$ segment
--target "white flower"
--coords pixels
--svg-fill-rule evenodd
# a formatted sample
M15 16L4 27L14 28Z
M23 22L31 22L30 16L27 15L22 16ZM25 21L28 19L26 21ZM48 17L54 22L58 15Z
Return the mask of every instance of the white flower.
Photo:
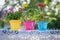
M48 10L48 6L46 6L45 9L46 13Z
M55 13L55 15L58 15L58 13Z
M30 0L27 0L28 5L30 2Z
M19 7L21 5L18 4L15 6Z
M20 0L20 4L21 3L25 2L25 0Z
M15 7L14 11L18 11L18 8L21 8L21 6L15 6Z
M22 4L27 4L27 2L23 2Z
M11 2L8 4L12 5L13 3L13 1L9 1Z
M53 10L55 10L55 8L53 7L50 8Z
M45 14L49 15L52 13L48 12Z
M57 1L52 1L51 4L53 6L57 4Z
M0 0L0 11L2 9L5 3L5 0Z
M54 20L58 20L56 18L52 18Z
M14 3L15 4L18 2L15 0Z
M56 0L59 2L60 2L60 0Z
M55 15L58 15L58 8L55 8Z
M58 0L51 0L55 2Z
M6 0L0 0L0 5L4 5L5 1Z

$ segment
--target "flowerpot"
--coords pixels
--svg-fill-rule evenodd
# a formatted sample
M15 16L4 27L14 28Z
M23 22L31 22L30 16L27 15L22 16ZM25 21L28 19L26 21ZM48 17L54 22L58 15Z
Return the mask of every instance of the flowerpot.
M48 21L38 21L37 25L38 23L38 30L47 30Z
M24 26L25 30L34 30L34 25L35 21L33 20L25 20L24 22Z
M21 21L19 20L11 20L9 21L10 23L10 29L13 30L20 30Z

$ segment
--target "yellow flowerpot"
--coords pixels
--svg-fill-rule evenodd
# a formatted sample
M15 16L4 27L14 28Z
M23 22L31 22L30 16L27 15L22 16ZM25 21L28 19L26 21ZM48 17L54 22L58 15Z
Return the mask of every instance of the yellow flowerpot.
M20 30L21 21L19 20L11 20L9 21L11 30Z

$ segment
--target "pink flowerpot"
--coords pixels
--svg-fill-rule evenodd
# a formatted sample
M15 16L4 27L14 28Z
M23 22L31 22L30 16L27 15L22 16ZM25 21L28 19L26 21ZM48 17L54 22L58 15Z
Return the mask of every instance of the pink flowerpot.
M25 30L34 30L34 25L35 21L33 20L24 20L24 26Z

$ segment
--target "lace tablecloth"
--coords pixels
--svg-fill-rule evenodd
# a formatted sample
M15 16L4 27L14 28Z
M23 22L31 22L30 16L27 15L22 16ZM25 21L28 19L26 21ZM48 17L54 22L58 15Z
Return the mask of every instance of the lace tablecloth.
M48 30L44 31L36 30L24 30L17 31L13 31L9 30L9 31L4 30L6 31L0 30L0 40L60 40L60 30Z

